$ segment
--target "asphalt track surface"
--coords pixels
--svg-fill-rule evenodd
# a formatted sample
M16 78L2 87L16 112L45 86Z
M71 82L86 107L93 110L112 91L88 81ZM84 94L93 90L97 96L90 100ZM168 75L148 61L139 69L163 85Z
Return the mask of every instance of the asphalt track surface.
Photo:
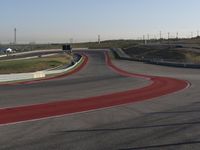
M192 87L167 95L152 99L135 103L130 103L113 107L84 112L41 120L8 125L2 125L0 128L0 149L162 149L185 149L190 148L194 149L199 147L199 142L198 138L199 132L198 106L199 92L198 84L199 80L199 70L179 69L173 69L166 67L148 65L134 62L115 60L114 64L119 67L135 73L156 75L174 77L190 81ZM86 52L89 58L89 62L82 70L69 77L40 82L33 84L29 84L6 86L0 86L0 106L1 108L35 104L53 102L63 100L76 100L78 99L130 90L135 90L149 85L151 81L140 78L127 77L116 73L106 66L104 53L100 52Z

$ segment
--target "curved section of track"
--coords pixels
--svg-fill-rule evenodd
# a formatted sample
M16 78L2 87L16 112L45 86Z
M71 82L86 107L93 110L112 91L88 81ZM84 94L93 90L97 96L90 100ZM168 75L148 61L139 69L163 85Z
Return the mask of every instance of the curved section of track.
M82 55L83 57L83 62L77 66L73 68L66 73L61 74L59 75L55 75L55 76L38 79L25 81L19 81L7 83L0 83L0 86L6 85L10 86L8 85L13 85L28 84L32 84L44 81L46 81L60 78L64 78L77 72L81 70L86 65L88 61L88 57L86 55Z
M14 107L4 108L0 109L0 124L7 124L26 121L30 120L34 120L58 116L74 113L81 112L98 109L135 102L145 100L164 95L184 89L188 86L188 82L171 78L159 77L129 73L120 69L113 65L107 53L105 53L106 60L106 64L113 70L119 74L125 76L136 78L140 78L147 79L151 81L149 85L141 88L135 89L131 89L126 91L113 93L114 94L108 94L99 96L95 96L88 98L77 99L69 100L55 101L47 103L30 105Z

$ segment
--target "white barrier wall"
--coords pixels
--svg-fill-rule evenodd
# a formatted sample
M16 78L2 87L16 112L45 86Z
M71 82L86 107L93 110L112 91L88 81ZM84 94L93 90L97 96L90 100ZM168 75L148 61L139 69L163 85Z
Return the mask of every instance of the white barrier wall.
M0 75L0 82L18 81L23 80L34 79L39 78L43 78L48 75L50 75L62 73L66 72L76 67L83 59L82 57L81 59L72 66L68 67L64 69L56 70L49 70L49 71L47 70L41 71L30 73L24 73L10 74Z
M34 77L33 73L21 73L19 74L14 74L0 75L0 82L17 81L20 80L25 80L29 79L34 78Z

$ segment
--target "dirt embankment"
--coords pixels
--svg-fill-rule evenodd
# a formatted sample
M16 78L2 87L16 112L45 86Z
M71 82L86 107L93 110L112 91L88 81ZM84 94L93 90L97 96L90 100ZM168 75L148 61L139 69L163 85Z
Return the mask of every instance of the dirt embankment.
M175 62L181 62L196 63L200 63L200 50L198 49L190 48L186 48L177 46L161 45L138 45L133 47L125 49L124 48L125 53L126 53L132 57L138 59L158 59Z

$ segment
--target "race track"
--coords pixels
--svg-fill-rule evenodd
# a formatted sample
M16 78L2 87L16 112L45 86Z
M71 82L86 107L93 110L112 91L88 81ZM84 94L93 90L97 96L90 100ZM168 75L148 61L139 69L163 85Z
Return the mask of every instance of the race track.
M188 147L199 148L198 131L198 104L200 104L198 100L199 70L181 69L149 65L135 62L116 60L110 61L108 55L103 51L85 51L84 53L89 59L86 65L76 73L65 77L28 84L0 86L0 149L70 149L153 149L166 148L187 149ZM191 87L187 84L191 82ZM163 77L154 77L158 75Z

